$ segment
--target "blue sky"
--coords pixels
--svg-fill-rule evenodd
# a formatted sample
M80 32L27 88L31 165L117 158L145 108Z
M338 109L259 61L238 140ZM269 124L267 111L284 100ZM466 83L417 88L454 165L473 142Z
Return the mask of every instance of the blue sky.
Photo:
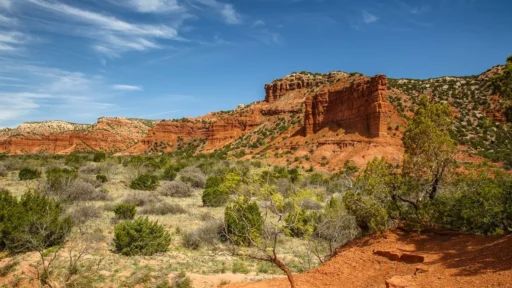
M482 72L494 65L503 63L512 50L512 0L439 0L423 1L401 0L372 1L368 0L81 0L0 0L0 127L12 127L26 121L63 120L81 123L93 123L102 116L140 117L155 119L166 119L201 115L212 111L232 109L238 104L262 100L264 96L263 85L294 71L328 72L333 70L356 71L369 75L382 73L392 77L426 78L447 75L470 75Z

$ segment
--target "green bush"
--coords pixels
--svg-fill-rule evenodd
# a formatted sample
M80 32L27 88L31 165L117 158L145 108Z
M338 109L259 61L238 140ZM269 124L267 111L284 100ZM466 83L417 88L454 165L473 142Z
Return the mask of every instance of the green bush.
M499 175L493 178L486 176L481 176L473 179L469 178L461 179L447 191L434 200L429 211L433 215L434 225L454 230L480 234L500 234L512 232L512 178L508 176Z
M163 173L160 177L163 180L173 181L176 179L177 175L177 168L174 166L169 166L169 167L165 169Z
M65 164L72 167L77 168L81 166L84 161L84 158L80 155L76 153L72 153L68 155L67 155L65 159Z
M47 197L31 193L26 193L18 200L7 191L0 191L0 250L6 250L14 253L18 253L30 251L40 251L53 246L63 244L72 227L72 220L68 217L63 217L63 209L60 203Z
M228 202L230 196L230 192L222 187L216 187L214 188L209 188L204 190L203 193L202 198L203 206L208 207L220 207L224 205Z
M117 219L122 220L133 220L135 216L136 212L136 205L131 203L129 204L122 203L117 205L116 205L113 210Z
M60 168L56 167L50 169L46 171L46 179L48 187L51 190L58 190L62 189L64 185L69 183L74 180L78 177L78 173L76 170L72 170L65 168Z
M260 212L259 206L254 202L250 202L248 198L243 197L238 199L225 208L225 217L226 233L234 244L244 246L250 246L252 241L256 241L259 239L263 229L263 224L264 220Z
M104 152L96 152L93 157L93 162L97 162L96 163L102 162L106 160L106 153Z
M27 168L22 168L24 169L21 169L18 175L19 179L22 181L31 180L35 179L40 178L41 174L41 173L39 170Z
M288 228L287 231L291 237L301 238L309 236L313 233L317 224L319 220L319 213L312 211L307 211L304 209L298 209L293 213L288 214L285 218L285 222Z
M162 252L166 252L171 241L171 238L169 233L165 231L164 227L157 222L153 222L147 218L138 218L132 222L121 222L115 226L113 244L117 252L118 252L126 256L137 256L135 255L150 256Z
M156 190L158 186L158 177L152 174L144 174L132 180L131 185L130 183L130 188L137 190L152 191Z
M108 179L106 175L102 174L98 174L97 176L96 174L96 180L97 180L102 183L104 183L108 182Z
M220 176L211 176L207 178L205 186L205 189L214 188L218 187L224 182L225 178Z

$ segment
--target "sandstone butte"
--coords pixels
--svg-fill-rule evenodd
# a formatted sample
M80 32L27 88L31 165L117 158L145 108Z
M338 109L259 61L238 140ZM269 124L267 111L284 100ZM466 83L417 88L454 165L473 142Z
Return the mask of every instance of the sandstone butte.
M356 166L363 166L375 157L387 157L389 161L400 162L403 155L402 136L407 122L403 113L399 113L389 99L403 99L404 103L411 102L411 96L401 90L391 87L386 76L380 75L369 77L356 73L333 72L326 74L316 74L302 72L290 74L265 86L265 101L256 102L230 111L214 112L200 117L158 121L120 118L101 118L94 125L81 125L53 121L24 124L15 129L0 131L0 153L19 154L37 153L66 154L76 151L103 151L117 155L132 155L170 152L195 144L195 153L207 153L223 149L242 159L265 159L274 165L298 166L305 168L313 167L326 171L337 171L346 161L351 160ZM424 80L429 84L433 80Z

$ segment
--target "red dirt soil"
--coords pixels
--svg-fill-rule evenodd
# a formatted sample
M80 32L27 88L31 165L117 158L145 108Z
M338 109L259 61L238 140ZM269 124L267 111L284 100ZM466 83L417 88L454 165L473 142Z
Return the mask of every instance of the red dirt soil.
M295 275L296 286L301 288L308 287L393 287L397 288L428 287L512 287L512 235L504 236L489 236L469 235L411 234L396 230L355 241L338 250L337 256L319 267L302 274ZM400 261L392 261L387 258L374 254L375 251L388 251L399 255L406 254L412 254L425 257L424 264L407 264ZM238 283L227 286L240 288L275 287L290 287L286 278L278 279L254 283Z

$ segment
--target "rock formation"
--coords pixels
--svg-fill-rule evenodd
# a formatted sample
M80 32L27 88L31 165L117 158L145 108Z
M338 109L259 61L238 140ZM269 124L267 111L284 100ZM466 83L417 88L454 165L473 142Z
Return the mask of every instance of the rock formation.
M100 118L96 124L92 125L67 123L60 121L50 121L22 124L18 128L7 131L0 137L0 153L5 152L12 154L33 154L38 153L61 154L68 154L75 151L96 151L117 152L131 147L145 136L150 128L147 124L152 122L135 119L117 118Z
M322 89L313 95L308 96L305 101L305 112L304 123L306 136L314 134L326 127L337 129L344 129L346 133L357 133L362 136L375 138L387 135L388 118L393 110L392 105L386 100L387 86L387 80L385 75L378 75L369 79L364 77L341 87L328 88Z
M274 102L278 100L289 92L300 89L307 88L319 87L324 84L333 83L337 80L347 76L349 74L342 72L333 72L326 74L315 74L304 72L298 73L293 73L284 77L284 78L276 80L269 84L265 85L265 91L266 93L265 100L268 104Z

